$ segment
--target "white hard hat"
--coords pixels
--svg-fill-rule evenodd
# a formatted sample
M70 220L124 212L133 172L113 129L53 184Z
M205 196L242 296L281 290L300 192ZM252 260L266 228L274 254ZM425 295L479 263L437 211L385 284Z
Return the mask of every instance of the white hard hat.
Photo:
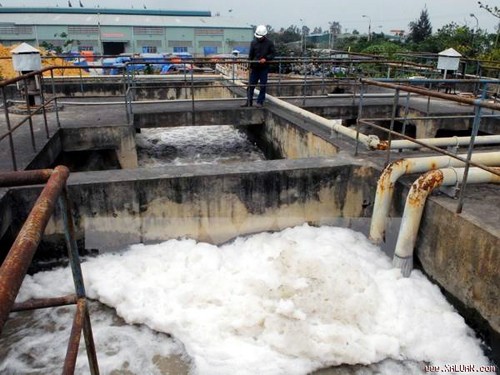
M265 25L258 25L254 34L255 37L257 38L261 38L267 35L267 29Z

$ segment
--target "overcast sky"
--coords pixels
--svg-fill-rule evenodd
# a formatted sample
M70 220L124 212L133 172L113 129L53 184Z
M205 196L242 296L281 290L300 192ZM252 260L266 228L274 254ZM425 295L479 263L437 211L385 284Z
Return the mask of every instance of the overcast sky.
M99 4L100 8L138 8L183 10L209 10L214 15L219 12L221 16L239 19L245 24L267 24L278 30L293 24L300 27L304 24L311 28L320 26L324 29L328 29L328 22L335 21L340 23L344 32L356 29L362 33L367 33L370 20L372 32L389 32L394 29L408 30L408 24L418 19L422 9L427 5L433 31L453 21L460 25L467 25L472 28L476 28L476 19L469 14L473 13L477 17L479 28L486 29L490 32L495 32L499 20L480 8L476 0L243 0L179 0L175 1L159 0L110 0L106 1L90 0L81 0L85 7L95 7ZM0 0L3 6L51 6L68 7L68 0ZM482 0L491 6L500 6L500 0ZM78 7L79 0L70 0L74 7Z

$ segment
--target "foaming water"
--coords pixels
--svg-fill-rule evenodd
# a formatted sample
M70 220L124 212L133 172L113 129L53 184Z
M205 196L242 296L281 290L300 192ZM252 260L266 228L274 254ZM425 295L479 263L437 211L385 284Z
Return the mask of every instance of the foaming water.
M191 240L172 240L156 245L134 245L121 252L88 259L82 264L88 295L111 308L128 324L113 324L115 318L105 309L94 310L91 315L102 373L153 374L189 374L212 375L236 374L303 375L315 371L319 374L425 374L424 364L443 365L488 365L475 334L447 302L438 289L419 272L414 270L410 278L402 278L398 270L393 269L387 256L359 233L348 229L331 227L316 228L304 225L274 233L262 233L235 240L220 247ZM59 372L50 370L57 361L55 351L63 353L67 339L55 338L64 323L71 326L71 316L56 309L50 313L44 312L47 323L13 323L21 338L34 327L40 326L30 339L0 340L1 353L0 373L34 373L42 367L44 374ZM18 300L69 294L73 288L69 269L59 269L26 277ZM169 362L169 358L188 360L172 373L157 364ZM86 359L83 351L78 359L78 374L86 374ZM51 346L50 356L38 355L32 351Z
M193 126L187 127L143 129L136 137L138 151L139 165L143 167L152 167L173 164L180 165L191 164L226 163L245 161L265 160L263 153L257 146L252 143L244 133L230 126Z

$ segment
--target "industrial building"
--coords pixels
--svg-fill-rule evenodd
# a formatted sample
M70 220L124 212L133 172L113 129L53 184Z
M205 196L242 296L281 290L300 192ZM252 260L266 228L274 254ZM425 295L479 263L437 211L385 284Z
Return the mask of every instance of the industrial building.
M92 51L97 55L117 55L123 53L162 53L185 52L198 56L228 53L236 49L246 54L253 36L253 28L231 17L212 16L211 11L189 11L134 9L78 8L62 8L0 7L0 44L10 45L26 42L36 47L47 45L58 47L65 51Z

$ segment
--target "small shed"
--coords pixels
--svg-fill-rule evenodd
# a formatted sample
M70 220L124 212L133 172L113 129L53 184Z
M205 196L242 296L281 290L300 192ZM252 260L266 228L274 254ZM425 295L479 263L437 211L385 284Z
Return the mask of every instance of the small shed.
M457 71L459 68L460 58L463 56L459 52L452 48L449 48L440 52L438 55L438 63L437 68L444 71L445 79L447 71Z
M11 50L13 67L15 71L22 73L25 72L40 70L42 66L41 61L41 55L39 50L26 43L23 43Z

